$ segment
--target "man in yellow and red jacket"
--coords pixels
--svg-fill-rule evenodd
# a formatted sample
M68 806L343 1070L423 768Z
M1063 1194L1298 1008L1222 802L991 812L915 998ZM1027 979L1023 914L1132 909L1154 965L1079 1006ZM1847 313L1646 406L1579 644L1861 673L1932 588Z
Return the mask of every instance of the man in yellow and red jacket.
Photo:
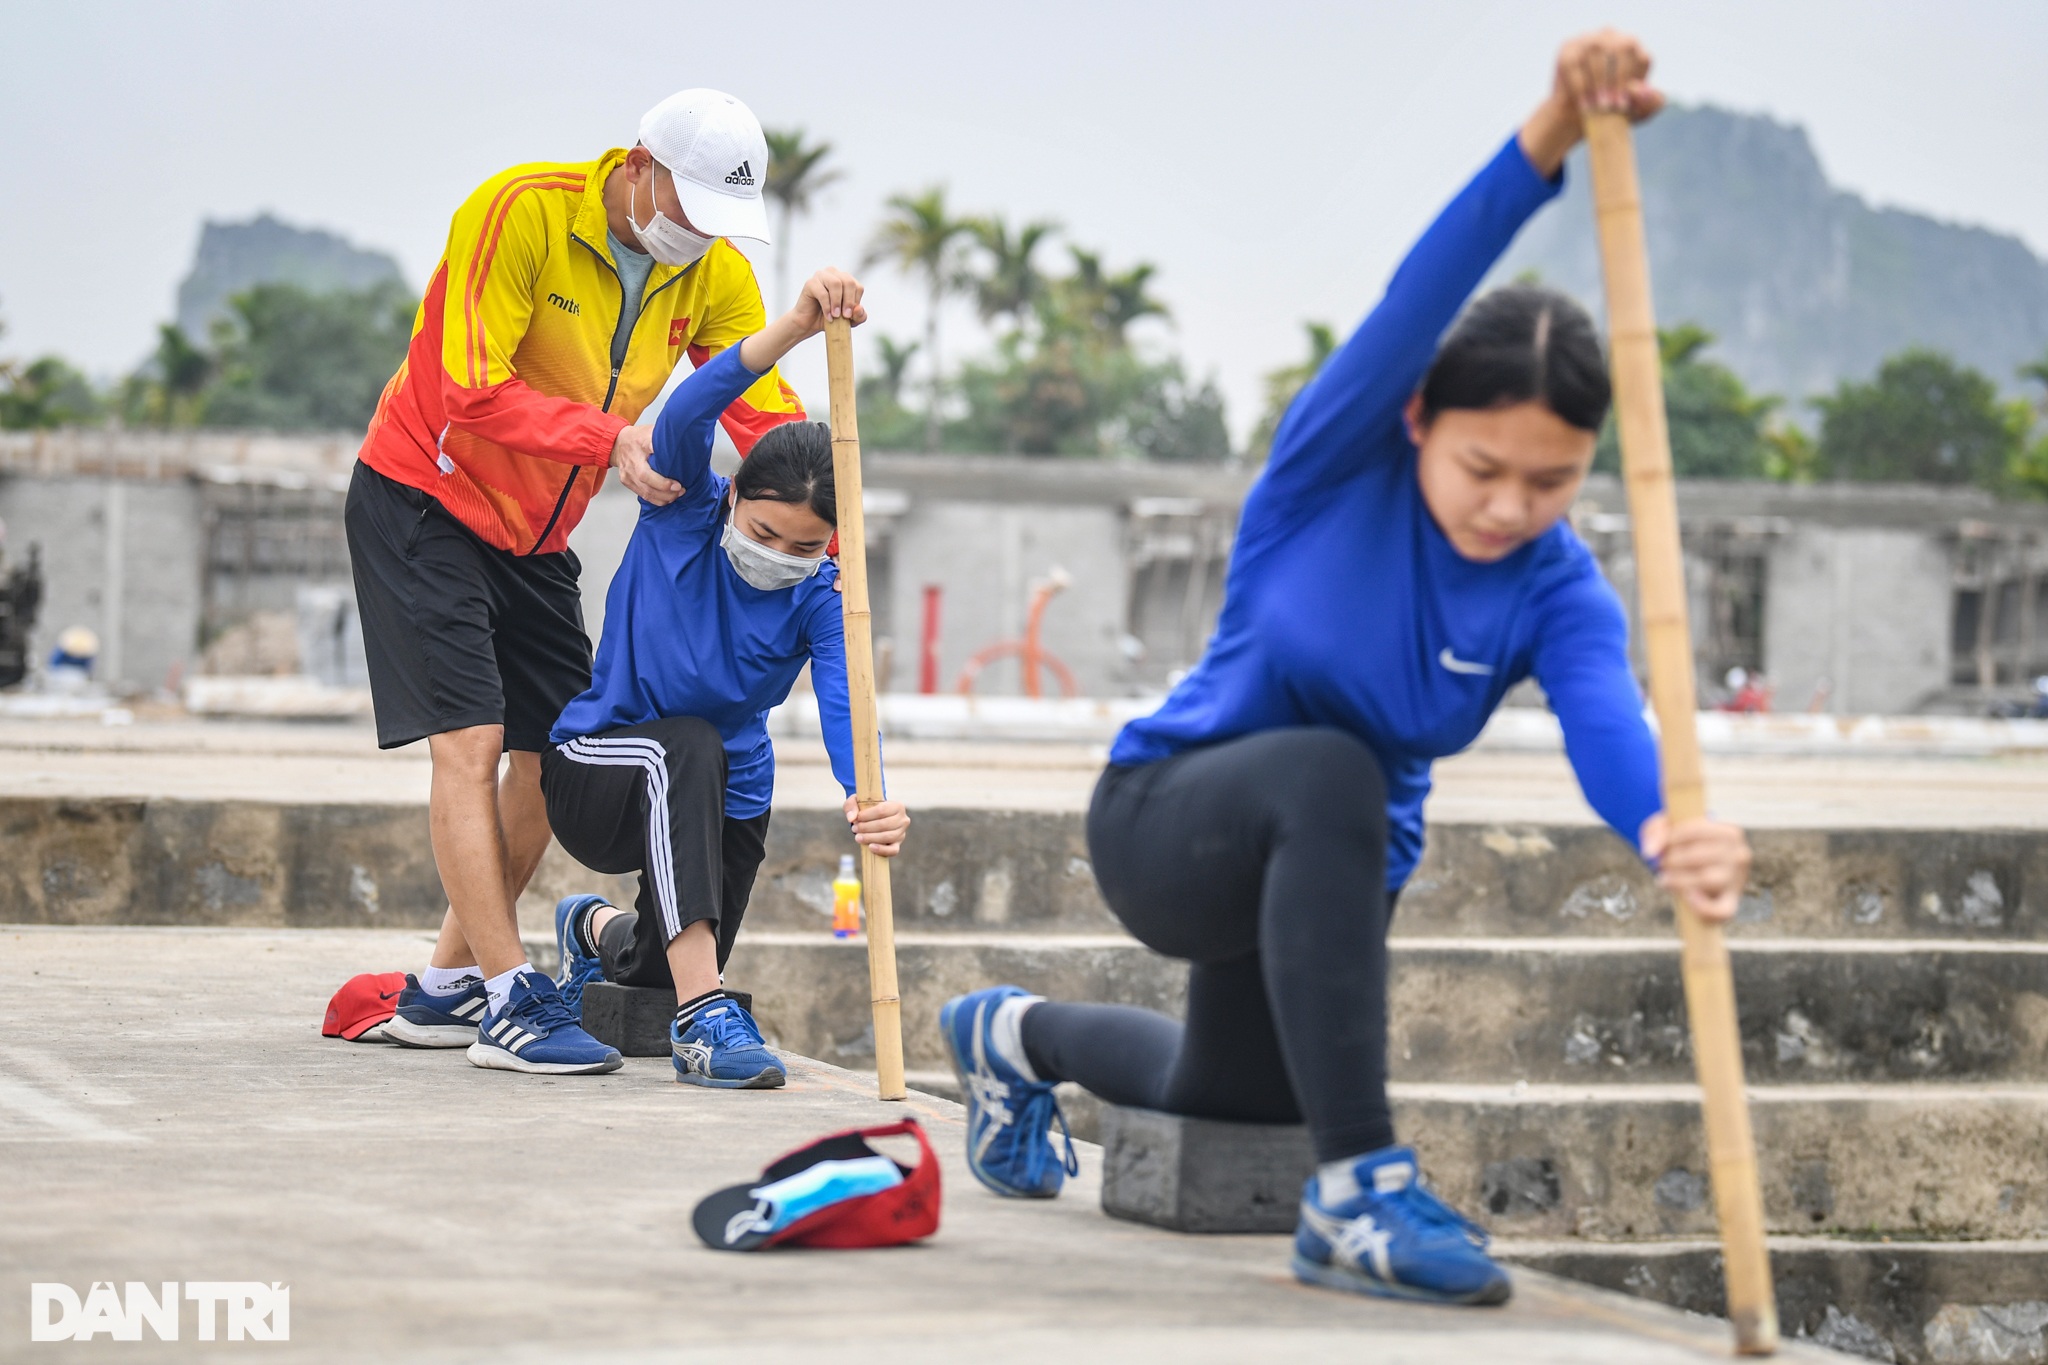
M613 1070L620 1060L567 1017L547 980L527 967L513 906L551 838L538 783L538 755L561 708L591 683L591 646L582 624L577 559L566 542L611 467L635 495L663 505L683 491L648 468L650 427L632 425L687 351L694 366L766 325L754 271L728 238L769 240L762 196L768 154L758 122L740 101L714 90L688 90L660 103L642 119L638 146L583 163L520 165L489 179L460 207L418 313L407 357L382 394L354 472L345 518L381 748L428 739L433 766L430 819L435 857L450 908L429 967L409 982L386 1034L416 1046L469 1046L486 1011L520 1046L490 1048L492 1066L557 1074ZM723 424L743 455L768 428L805 417L798 397L772 368L724 412Z

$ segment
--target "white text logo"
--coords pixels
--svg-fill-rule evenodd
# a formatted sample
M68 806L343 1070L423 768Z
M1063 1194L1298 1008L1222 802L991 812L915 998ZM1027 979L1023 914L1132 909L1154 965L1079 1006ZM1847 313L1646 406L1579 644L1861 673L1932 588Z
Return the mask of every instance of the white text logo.
M289 1341L289 1286L276 1282L185 1282L181 1299L179 1282L144 1283L130 1281L119 1294L112 1282L94 1282L83 1297L68 1284L38 1282L31 1285L31 1339L35 1341L91 1341L103 1332L115 1341L142 1341L145 1324L159 1341L180 1340L181 1303L193 1303L197 1341L218 1341L224 1325L226 1341Z

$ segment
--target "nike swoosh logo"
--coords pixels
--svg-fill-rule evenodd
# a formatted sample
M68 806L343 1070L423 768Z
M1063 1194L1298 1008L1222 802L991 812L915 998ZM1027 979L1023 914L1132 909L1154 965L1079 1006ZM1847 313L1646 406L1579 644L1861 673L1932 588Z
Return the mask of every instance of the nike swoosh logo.
M1465 661L1456 658L1450 647L1446 646L1441 650L1438 661L1445 669L1456 674L1478 676L1492 675L1496 671L1492 665Z

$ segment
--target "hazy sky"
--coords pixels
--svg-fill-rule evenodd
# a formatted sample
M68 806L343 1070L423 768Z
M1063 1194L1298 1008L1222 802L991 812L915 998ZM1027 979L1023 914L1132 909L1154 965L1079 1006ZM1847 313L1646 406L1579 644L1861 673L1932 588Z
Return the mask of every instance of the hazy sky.
M1115 266L1149 259L1178 326L1157 336L1223 383L1240 434L1256 415L1261 372L1297 358L1303 319L1353 323L1428 217L1542 95L1558 40L1602 21L1634 28L1653 46L1661 83L1679 98L1774 114L1806 126L1832 179L1877 201L2015 233L2048 255L2048 2L1715 0L1711 3L1258 3L764 4L386 3L0 3L0 126L11 177L0 191L0 354L64 353L103 376L127 369L149 349L207 218L243 218L264 210L394 252L417 287L439 254L452 208L483 177L518 161L587 159L632 139L641 111L677 88L708 84L739 94L768 125L799 125L831 141L846 178L793 236L797 265L854 264L889 192L945 182L958 208L1056 219ZM922 328L922 291L880 269L870 273L875 326L906 337ZM946 316L951 353L987 344L964 307ZM801 354L790 372L805 395L822 398L822 356Z

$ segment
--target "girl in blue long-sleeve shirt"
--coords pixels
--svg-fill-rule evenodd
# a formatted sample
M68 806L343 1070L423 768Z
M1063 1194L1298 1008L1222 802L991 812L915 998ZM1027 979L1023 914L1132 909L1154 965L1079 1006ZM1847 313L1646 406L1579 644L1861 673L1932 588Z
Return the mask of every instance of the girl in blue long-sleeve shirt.
M608 591L605 626L590 688L564 708L542 756L542 786L553 831L569 853L596 871L641 873L635 911L621 911L593 895L567 897L557 909L564 999L573 1002L590 979L674 989L679 1003L671 1041L678 1079L698 1085L762 1088L782 1085L785 1071L763 1044L749 1012L722 990L721 979L764 849L775 766L765 718L809 665L826 745L856 839L886 857L897 853L909 819L898 802L857 809L837 569L825 556L837 521L830 438L818 423L792 422L765 433L731 481L709 470L717 418L733 400L830 315L863 321L859 284L837 271L813 276L791 313L707 362L679 386L653 428L647 468L624 472L642 499L639 520Z
M1308 1125L1322 1167L1304 1194L1293 1268L1303 1280L1366 1292L1477 1303L1503 1302L1509 1282L1483 1251L1483 1236L1420 1185L1413 1151L1396 1146L1386 1098L1386 932L1393 899L1419 859L1431 762L1470 745L1511 686L1536 677L1563 725L1568 754L1590 803L1615 830L1660 863L1664 882L1716 919L1732 913L1749 860L1741 831L1705 821L1664 829L1655 748L1627 662L1624 612L1564 517L1590 465L1610 394L1593 323L1571 299L1530 286L1499 290L1458 313L1525 221L1555 195L1586 104L1648 116L1662 101L1644 82L1648 60L1634 40L1608 31L1566 45L1551 96L1438 217L1391 279L1384 298L1289 408L1242 514L1218 627L1204 657L1157 712L1122 731L1092 800L1087 829L1096 876L1110 908L1148 946L1191 963L1186 1023L1130 1007L1049 1003L1007 986L950 1001L941 1018L970 1102L969 1165L1001 1194L1056 1194L1064 1174L1048 1138L1055 1081L1072 1080L1111 1102L1195 1117Z

